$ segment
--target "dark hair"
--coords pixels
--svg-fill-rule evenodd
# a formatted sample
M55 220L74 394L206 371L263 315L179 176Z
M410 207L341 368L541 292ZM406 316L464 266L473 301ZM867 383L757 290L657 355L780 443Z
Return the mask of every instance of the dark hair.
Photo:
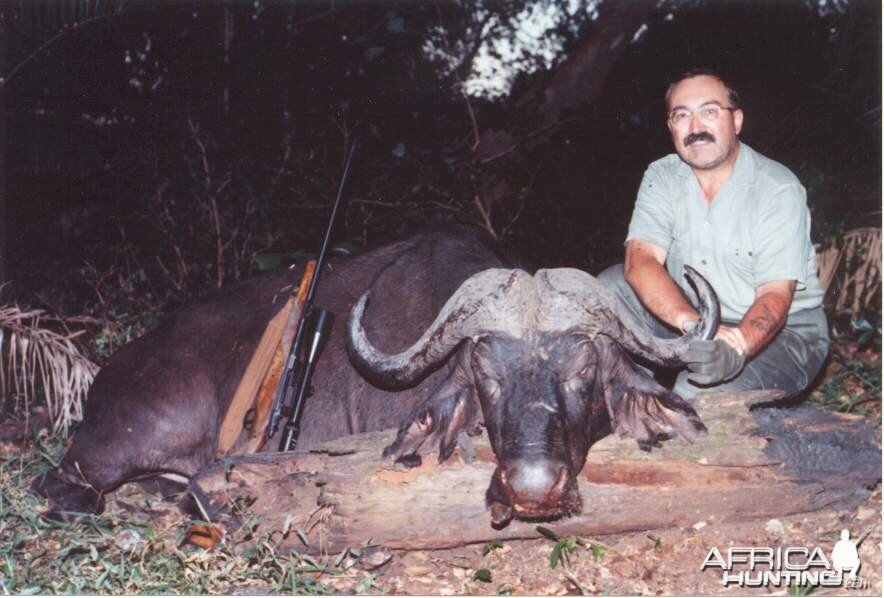
M679 83L687 79L699 76L708 76L718 79L724 86L728 95L728 99L733 108L741 108L739 93L731 86L716 72L708 68L695 68L683 73L670 83L665 95L666 110L669 111L669 104L673 89Z

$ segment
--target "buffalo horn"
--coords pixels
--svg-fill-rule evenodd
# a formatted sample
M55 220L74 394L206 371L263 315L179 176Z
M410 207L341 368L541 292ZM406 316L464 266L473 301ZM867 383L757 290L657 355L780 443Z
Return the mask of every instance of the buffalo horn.
M565 268L538 271L537 277L543 288L541 303L551 327L561 329L578 328L590 336L601 334L610 337L630 352L643 357L655 363L666 365L679 365L683 363L681 357L692 340L713 338L718 327L720 315L720 309L717 296L709 283L695 270L689 266L685 266L684 274L689 283L698 291L700 322L690 333L674 339L664 339L656 337L646 330L620 303L613 294L593 277L579 270Z
M524 302L534 296L532 277L522 270L489 269L468 278L447 301L433 322L412 346L397 354L386 354L376 348L367 338L362 320L369 296L367 292L362 295L351 311L347 331L347 347L354 365L374 382L382 386L400 388L414 383L438 364L465 338L475 339L490 333L519 336L521 316L534 310Z

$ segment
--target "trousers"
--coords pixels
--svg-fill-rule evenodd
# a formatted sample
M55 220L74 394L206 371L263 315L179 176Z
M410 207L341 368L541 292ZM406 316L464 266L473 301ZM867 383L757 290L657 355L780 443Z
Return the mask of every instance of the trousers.
M825 363L829 348L828 324L822 306L789 314L785 325L771 342L758 354L748 362L742 372L733 380L710 386L700 386L687 379L692 373L685 368L677 374L672 391L690 401L697 393L705 390L726 391L779 389L785 392L785 398L795 397L803 392L813 381ZM625 279L623 264L616 264L603 271L597 278L605 287L612 291L619 301L634 317L638 323L659 338L675 338L681 335L646 309ZM738 322L721 321L724 326L736 326Z

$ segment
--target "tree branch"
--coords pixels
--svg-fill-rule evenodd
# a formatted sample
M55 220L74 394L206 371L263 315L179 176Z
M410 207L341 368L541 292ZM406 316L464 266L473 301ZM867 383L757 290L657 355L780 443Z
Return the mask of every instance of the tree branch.
M77 30L100 21L112 18L117 17L150 12L153 8L136 11L123 12L121 2L119 12L93 16L81 22L75 22L71 24L64 24L60 30L54 35L12 68L8 74L4 76L0 76L0 86L4 86L14 79L20 70L25 66L47 50L66 34L74 30ZM3 19L6 15L0 15Z

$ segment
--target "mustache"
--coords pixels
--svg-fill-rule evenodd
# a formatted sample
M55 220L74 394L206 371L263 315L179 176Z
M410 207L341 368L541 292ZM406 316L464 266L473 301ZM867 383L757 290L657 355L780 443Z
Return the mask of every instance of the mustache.
M692 133L686 136L683 141L684 145L687 146L699 141L708 141L712 143L716 141L713 135L709 132L701 131L702 132Z

